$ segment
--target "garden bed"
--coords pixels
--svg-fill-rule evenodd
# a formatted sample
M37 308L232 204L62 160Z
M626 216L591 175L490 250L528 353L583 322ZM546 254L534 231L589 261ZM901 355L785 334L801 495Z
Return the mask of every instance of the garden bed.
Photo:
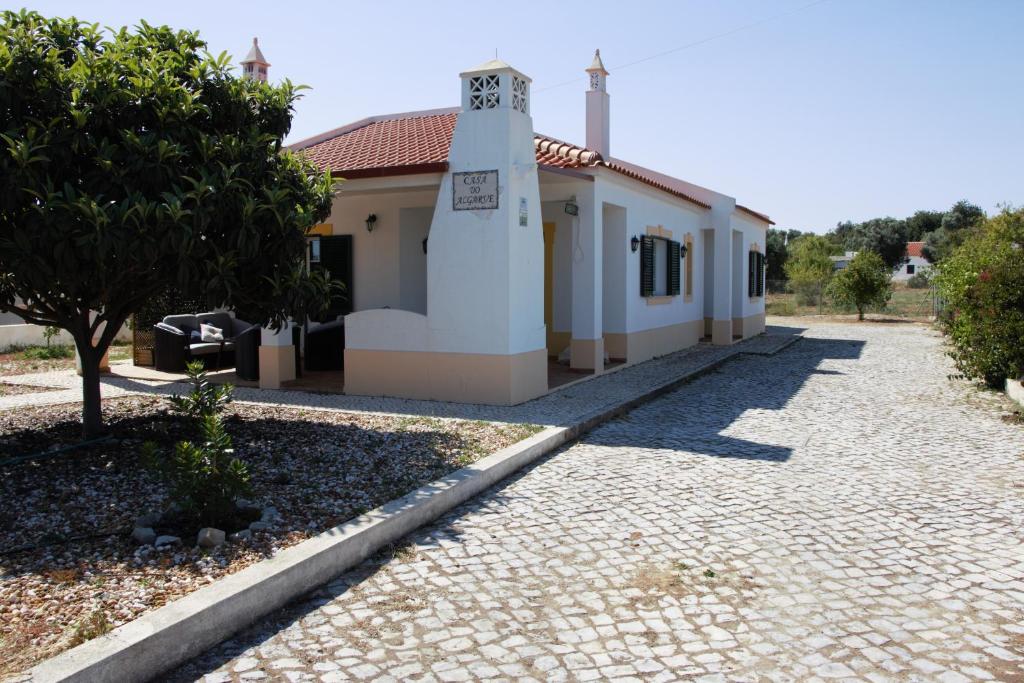
M0 353L0 377L49 372L74 369L75 365L74 352L70 347L58 347L66 352L63 357L47 358L45 352L40 352L46 348L37 346ZM131 345L118 343L110 346L108 358L109 362L117 362L127 360L131 357Z
M88 448L57 453L56 449L79 442L78 404L0 411L0 460L49 451L51 456L2 464L0 473L0 676L15 673L255 562L537 432L540 427L438 419L356 414L231 403L225 414L225 423L238 455L253 473L254 503L275 506L281 519L249 540L205 550L195 547L195 538L183 538L184 544L160 548L139 545L130 538L135 519L144 513L166 509L170 502L165 486L140 460L140 447L147 439L166 446L187 435L187 421L169 412L167 401L152 397L126 397L103 402L113 438Z

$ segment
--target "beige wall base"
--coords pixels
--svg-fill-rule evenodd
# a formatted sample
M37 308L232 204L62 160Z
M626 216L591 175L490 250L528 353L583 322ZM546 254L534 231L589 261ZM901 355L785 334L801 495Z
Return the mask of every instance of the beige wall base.
M551 357L556 357L564 350L570 346L571 338L571 332L566 331L562 332L549 330L547 333L546 344L548 355Z
M766 326L764 313L760 313L753 315L738 319L734 319L734 323L738 321L740 331L736 334L741 334L744 339L763 333Z
M730 318L725 320L712 320L712 343L716 345L731 345L733 342L733 322Z
M283 382L290 381L296 379L296 371L294 358L295 350L294 345L282 346L265 346L259 346L259 369L260 375L259 384L260 388L271 389L280 388Z
M345 394L384 396L501 405L514 405L547 393L547 350L543 349L515 355L503 355L345 349Z
M712 337L713 328L712 323L712 318L708 317L704 317L704 331L703 336L708 337Z
M570 369L593 370L597 373L603 372L604 366L604 339L591 340L579 339L572 339L570 343Z
M631 364L641 362L686 348L695 344L699 341L704 329L704 321L700 319L677 324L630 333L605 333L604 344L612 360L623 360Z

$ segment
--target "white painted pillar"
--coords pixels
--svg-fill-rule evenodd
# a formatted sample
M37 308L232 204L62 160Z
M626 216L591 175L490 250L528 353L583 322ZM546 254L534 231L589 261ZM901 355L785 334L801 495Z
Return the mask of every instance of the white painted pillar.
M573 229L571 252L572 280L572 333L570 345L570 365L571 369L592 370L599 374L604 368L603 318L603 249L602 208L592 183L577 195L579 210Z
M714 284L712 314L712 343L718 345L729 345L733 342L732 329L732 269L733 265L732 254L733 245L731 221L732 214L735 209L735 201L730 198L720 198L712 204L711 215L711 222L714 233L713 278Z
M281 387L282 383L296 379L295 355L295 348L292 342L292 331L296 324L290 321L277 332L267 328L261 329L261 344L259 351L260 388L277 389Z

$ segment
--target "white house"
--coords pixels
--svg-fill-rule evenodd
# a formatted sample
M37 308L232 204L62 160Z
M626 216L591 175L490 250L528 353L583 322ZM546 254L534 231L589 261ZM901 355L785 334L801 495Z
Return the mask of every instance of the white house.
M315 229L310 253L348 286L349 300L336 312L345 314L344 389L346 393L512 405L547 393L556 358L568 355L572 370L596 375L612 363L637 363L690 346L705 337L720 345L764 331L764 250L769 217L738 204L732 197L614 157L610 152L608 75L597 52L588 71L585 148L537 133L531 115L530 77L497 59L461 73L461 107L373 116L291 145L341 181L330 218Z
M907 262L895 270L891 280L897 282L906 282L916 274L929 271L932 266L927 259L925 259L922 252L925 242L921 241L909 242L906 245L906 254Z

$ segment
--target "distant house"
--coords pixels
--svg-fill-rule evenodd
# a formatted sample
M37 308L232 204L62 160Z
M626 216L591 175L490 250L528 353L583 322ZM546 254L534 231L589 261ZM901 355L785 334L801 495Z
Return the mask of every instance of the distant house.
M921 241L908 242L906 246L906 254L908 261L895 270L891 280L898 282L904 282L908 280L916 274L927 271L931 269L931 264L923 257L922 250L925 242Z
M847 251L842 255L830 256L833 263L834 270L841 270L846 268L851 260L859 253L855 251Z

